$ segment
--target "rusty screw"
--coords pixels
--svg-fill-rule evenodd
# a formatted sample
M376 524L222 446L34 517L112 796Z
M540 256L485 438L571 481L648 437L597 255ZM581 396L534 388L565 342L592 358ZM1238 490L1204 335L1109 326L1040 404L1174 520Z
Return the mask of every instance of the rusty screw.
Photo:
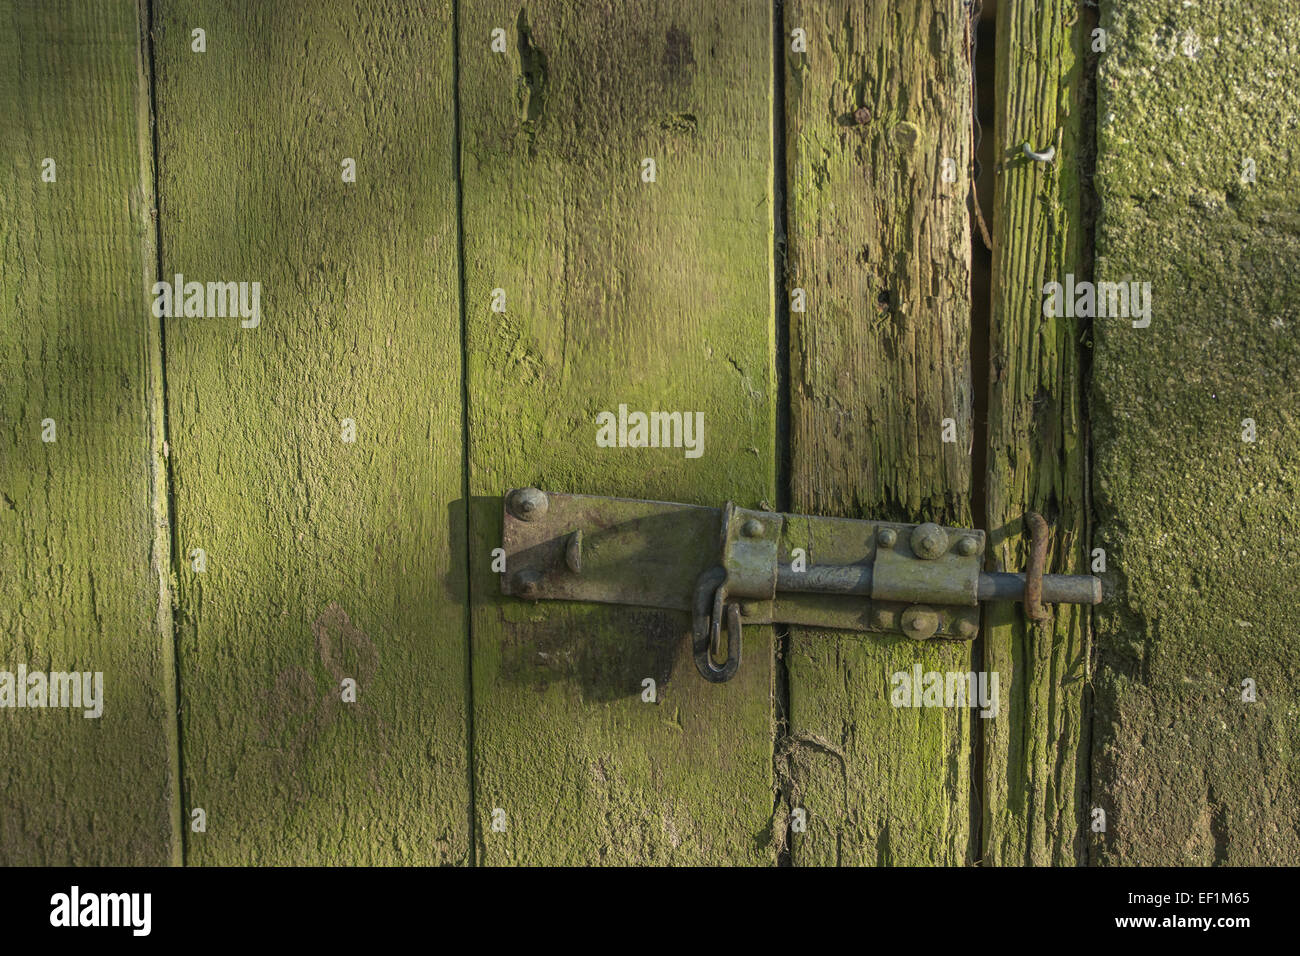
M864 125L870 122L872 118L872 112L869 107L864 106L857 109L853 114L853 118L858 125Z

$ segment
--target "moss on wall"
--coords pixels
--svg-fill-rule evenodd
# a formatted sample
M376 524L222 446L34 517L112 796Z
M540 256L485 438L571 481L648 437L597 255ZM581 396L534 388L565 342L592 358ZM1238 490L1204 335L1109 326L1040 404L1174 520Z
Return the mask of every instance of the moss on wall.
M1150 282L1155 302L1149 329L1115 318L1097 320L1092 408L1095 440L1096 545L1107 549L1109 602L1099 610L1092 804L1107 813L1107 831L1092 835L1095 860L1122 864L1300 864L1300 782L1295 755L1300 742L1300 597L1300 228L1299 85L1300 17L1289 0L1104 3L1101 25L1110 32L1107 52L1099 59L1098 278ZM1257 686L1257 702L1242 702L1243 680ZM1254 421L1255 441L1243 441L1245 418Z

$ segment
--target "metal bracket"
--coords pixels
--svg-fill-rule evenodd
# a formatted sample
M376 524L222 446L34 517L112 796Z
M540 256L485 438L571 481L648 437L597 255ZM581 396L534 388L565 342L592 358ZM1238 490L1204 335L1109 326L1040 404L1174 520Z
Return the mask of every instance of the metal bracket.
M699 673L712 682L727 681L739 667L743 625L779 622L845 630L901 634L914 639L972 640L978 633L980 600L1021 600L1026 594L1026 575L983 573L985 533L927 523L918 525L772 513L738 508L730 503L721 509L652 501L548 493L525 487L505 495L503 539L507 570L502 579L503 593L531 600L551 599L620 604L688 611L692 614L693 652ZM1029 583L1029 594L1044 603L1099 603L1101 581L1091 576L1043 575L1040 560ZM1036 555L1045 547L1046 526L1032 523Z

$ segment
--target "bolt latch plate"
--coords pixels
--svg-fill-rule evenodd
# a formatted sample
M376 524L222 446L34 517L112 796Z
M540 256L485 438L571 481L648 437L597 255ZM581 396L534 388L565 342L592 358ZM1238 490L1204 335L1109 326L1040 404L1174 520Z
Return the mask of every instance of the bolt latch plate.
M506 571L502 577L503 593L531 600L560 600L619 604L689 611L701 576L712 568L725 568L727 601L736 602L745 625L778 622L844 630L901 634L916 639L972 639L978 631L978 581L985 545L984 532L920 525L784 514L738 508L730 504L721 509L655 501L548 493L521 488L506 495L503 532ZM918 528L939 532L913 540ZM920 558L917 549L936 556Z

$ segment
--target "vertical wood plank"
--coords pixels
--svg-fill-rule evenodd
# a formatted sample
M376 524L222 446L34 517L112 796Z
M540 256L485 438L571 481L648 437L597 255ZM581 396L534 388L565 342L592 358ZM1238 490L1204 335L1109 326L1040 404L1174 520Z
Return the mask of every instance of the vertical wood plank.
M0 10L0 135L6 157L0 177L0 473L0 670L102 672L101 717L87 719L84 709L13 709L12 687L0 716L0 865L162 865L179 860L174 672L161 463L161 395L157 330L145 296L154 272L150 227L148 98L135 5L5 0ZM53 182L42 181L43 160L54 159Z
M198 281L260 281L262 317L256 329L229 318L167 319L166 344L180 595L180 673L186 824L195 807L207 811L206 833L187 832L187 860L202 864L319 864L459 863L468 860L468 792L462 441L451 7L356 0L325 5L191 0L155 5L163 273ZM206 53L192 52L192 30L206 30ZM356 160L356 183L342 181L344 158ZM189 555L205 549L207 570L195 574ZM357 681L356 703L343 701L342 681ZM343 441L344 418L355 422L356 442Z
M1294 2L1207 0L1190 7L1174 0L1106 1L1100 11L1111 49L1099 59L1097 277L1109 282L1150 282L1150 325L1135 328L1128 317L1097 318L1093 386L1097 527L1093 543L1106 549L1111 600L1096 613L1098 654L1091 803L1107 814L1107 831L1090 835L1094 860L1121 865L1294 865L1300 862L1300 762L1296 702L1300 689L1300 601L1300 501L1295 470L1300 454L1300 169L1296 161L1300 20Z
M789 244L788 284L807 292L806 312L791 311L791 506L797 511L969 526L971 393L969 372L970 246L967 204L971 125L966 7L958 0L933 4L863 5L841 0L796 0L785 5ZM972 652L968 644L919 645L906 638L840 635L798 627L790 632L790 738L783 748L790 803L808 813L808 832L794 835L793 860L801 864L887 864L962 863L968 859L971 714L959 710L891 707L891 675L920 663L925 671L968 671ZM942 183L943 160L952 159L959 181ZM942 442L942 420L953 419L956 443ZM807 52L794 51L795 30L805 31Z
M1088 573L1081 337L1086 320L1043 316L1043 285L1087 276L1080 170L1092 161L1083 154L1084 92L1080 84L1087 30L1074 2L1009 0L998 5L993 274L986 509L991 570L1022 571L1028 564L1028 538L1022 515L1031 510L1045 515L1054 530L1047 563L1051 573ZM983 859L987 864L1073 865L1080 861L1088 741L1084 695L1089 678L1089 608L1060 604L1046 625L1028 623L1019 604L991 603L984 608L984 669L998 673L1004 703L998 720L983 721ZM1056 157L1047 165L1026 158L1021 147L1028 141L1035 152L1055 148Z
M729 498L748 507L773 499L774 445L771 153L771 6L640 0L579 7L554 0L521 5L494 0L470 0L461 7L462 151L472 510L474 749L478 859L488 863L757 863L772 860L771 642L769 628L747 629L741 673L727 685L708 685L696 673L686 644L686 616L624 608L504 602L489 553L501 540L501 494L513 486L719 505ZM633 410L703 411L704 454L688 459L682 449L597 448L595 416L624 402ZM644 678L657 680L657 703L641 700ZM641 180L643 158L657 161L656 182ZM496 28L509 40L502 54L489 46ZM492 290L504 290L505 312L492 312Z

